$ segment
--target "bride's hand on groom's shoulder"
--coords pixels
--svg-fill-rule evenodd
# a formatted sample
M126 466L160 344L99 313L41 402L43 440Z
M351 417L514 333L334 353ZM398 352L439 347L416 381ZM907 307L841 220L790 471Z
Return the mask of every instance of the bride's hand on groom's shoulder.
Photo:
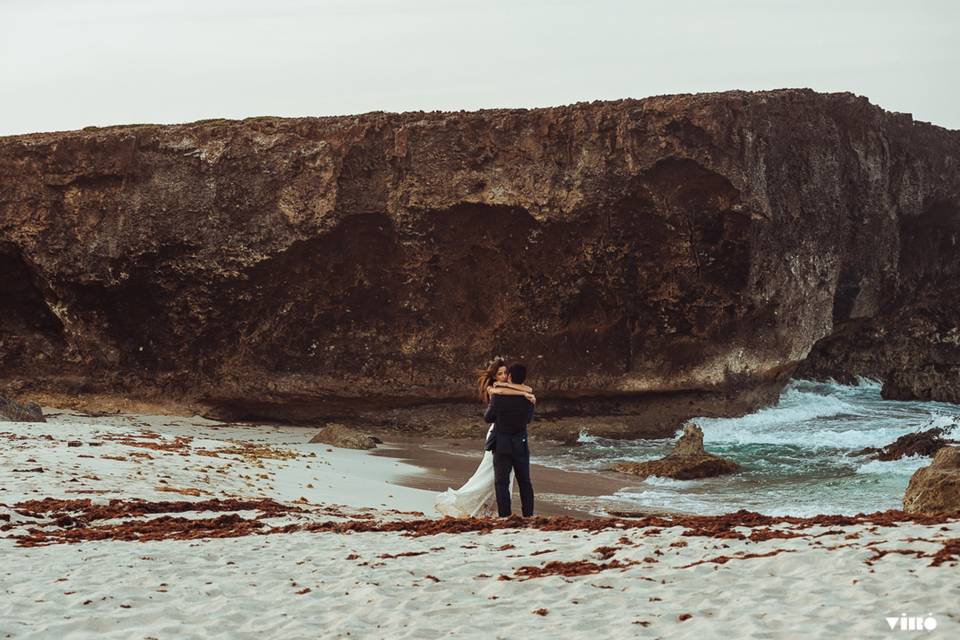
M536 405L537 400L535 395L531 393L523 393L524 397L533 404Z

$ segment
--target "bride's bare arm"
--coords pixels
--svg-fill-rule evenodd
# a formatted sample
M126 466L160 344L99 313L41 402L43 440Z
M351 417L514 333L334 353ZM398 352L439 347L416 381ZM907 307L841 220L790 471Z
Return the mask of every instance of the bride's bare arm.
M507 383L495 383L495 386L487 388L489 395L522 396L532 403L536 405L536 397L532 392L532 388L522 385L515 385Z
M510 389L524 393L532 393L533 389L527 385L510 383L508 382L495 382L492 388L499 389ZM515 395L517 394L505 393L505 395Z

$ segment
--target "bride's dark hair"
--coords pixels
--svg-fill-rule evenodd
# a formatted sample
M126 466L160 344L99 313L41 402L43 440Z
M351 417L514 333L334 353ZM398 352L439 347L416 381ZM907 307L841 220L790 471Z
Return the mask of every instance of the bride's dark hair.
M478 370L477 375L477 391L479 400L483 403L489 402L490 398L487 389L492 386L496 379L496 374L499 368L508 365L504 358L498 356L491 360L486 367Z

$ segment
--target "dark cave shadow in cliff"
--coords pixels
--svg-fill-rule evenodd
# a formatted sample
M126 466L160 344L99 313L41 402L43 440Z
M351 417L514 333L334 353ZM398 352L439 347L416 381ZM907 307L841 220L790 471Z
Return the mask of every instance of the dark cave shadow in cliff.
M929 285L949 284L960 278L960 207L954 201L938 200L916 217L902 217L900 224L900 277L901 285L899 295L922 293Z
M401 230L386 213L347 214L328 234L294 243L290 248L254 267L226 287L225 300L245 311L237 335L220 337L218 341L239 344L238 356L268 371L314 373L331 377L356 375L384 379L394 377L401 388L434 369L437 358L449 363L464 355L478 335L502 330L523 294L521 288L529 263L526 251L536 223L526 212L513 208L464 205L441 211L412 212ZM398 349L397 341L408 341Z
M61 353L64 347L64 328L61 321L51 311L35 279L34 271L25 260L19 247L10 242L0 242L0 372L34 367L49 362Z
M468 388L471 371L494 353L527 359L539 378L566 380L554 389L560 395L569 383L596 388L632 370L637 351L660 349L669 367L678 369L697 363L712 340L733 336L739 319L755 310L741 302L749 280L750 219L735 208L740 196L725 178L688 159L659 163L619 199L544 225L520 207L465 203L448 208L406 211L397 225L386 213L346 214L328 234L295 243L284 252L255 266L230 285L224 299L246 312L240 330L231 338L229 326L216 342L238 345L236 363L273 373L306 375L328 383L314 400L275 388L272 392L292 403L288 410L302 416L310 403L381 406L412 404L397 398L367 396L350 401L351 392L332 388L337 380L375 378L382 387ZM277 406L246 406L257 415L286 411ZM664 296L661 289L679 274L683 286ZM664 358L649 366L663 366Z
M150 252L113 259L108 271L117 276L111 281L76 282L67 288L70 308L94 333L79 355L110 378L116 375L141 375L149 384L156 374L181 370L184 362L189 362L201 347L196 340L199 322L192 322L189 314L179 312L188 299L181 293L192 283L184 282L177 266L179 260L195 251L196 247L185 244L171 244ZM100 340L110 346L106 351L96 347Z
M767 317L765 310L756 308L749 297L753 232L751 218L741 210L740 195L727 178L690 159L668 158L657 163L635 181L631 195L613 205L611 219L625 228L635 243L628 259L634 263L630 286L636 293L625 299L626 318L630 328L629 369L643 369L668 375L695 365L735 343L743 343L755 338L746 327Z

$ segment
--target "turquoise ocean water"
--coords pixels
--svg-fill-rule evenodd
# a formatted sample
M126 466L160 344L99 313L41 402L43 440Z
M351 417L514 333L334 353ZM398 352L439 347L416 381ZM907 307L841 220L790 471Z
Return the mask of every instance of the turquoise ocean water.
M744 509L772 515L854 514L901 507L902 496L913 471L929 464L929 458L916 457L890 462L871 461L846 455L861 448L883 446L905 434L938 426L951 428L948 438L960 439L960 406L945 403L882 400L879 383L867 379L854 386L795 380L784 389L777 404L737 419L694 418L703 429L706 451L736 460L743 468L740 474L700 480L681 481L652 477L616 494L612 499L642 508L668 509L703 514L718 514ZM674 440L607 440L582 432L579 447L556 447L538 443L532 461L543 465L572 470L602 470L619 461L644 461L664 456L671 450Z

